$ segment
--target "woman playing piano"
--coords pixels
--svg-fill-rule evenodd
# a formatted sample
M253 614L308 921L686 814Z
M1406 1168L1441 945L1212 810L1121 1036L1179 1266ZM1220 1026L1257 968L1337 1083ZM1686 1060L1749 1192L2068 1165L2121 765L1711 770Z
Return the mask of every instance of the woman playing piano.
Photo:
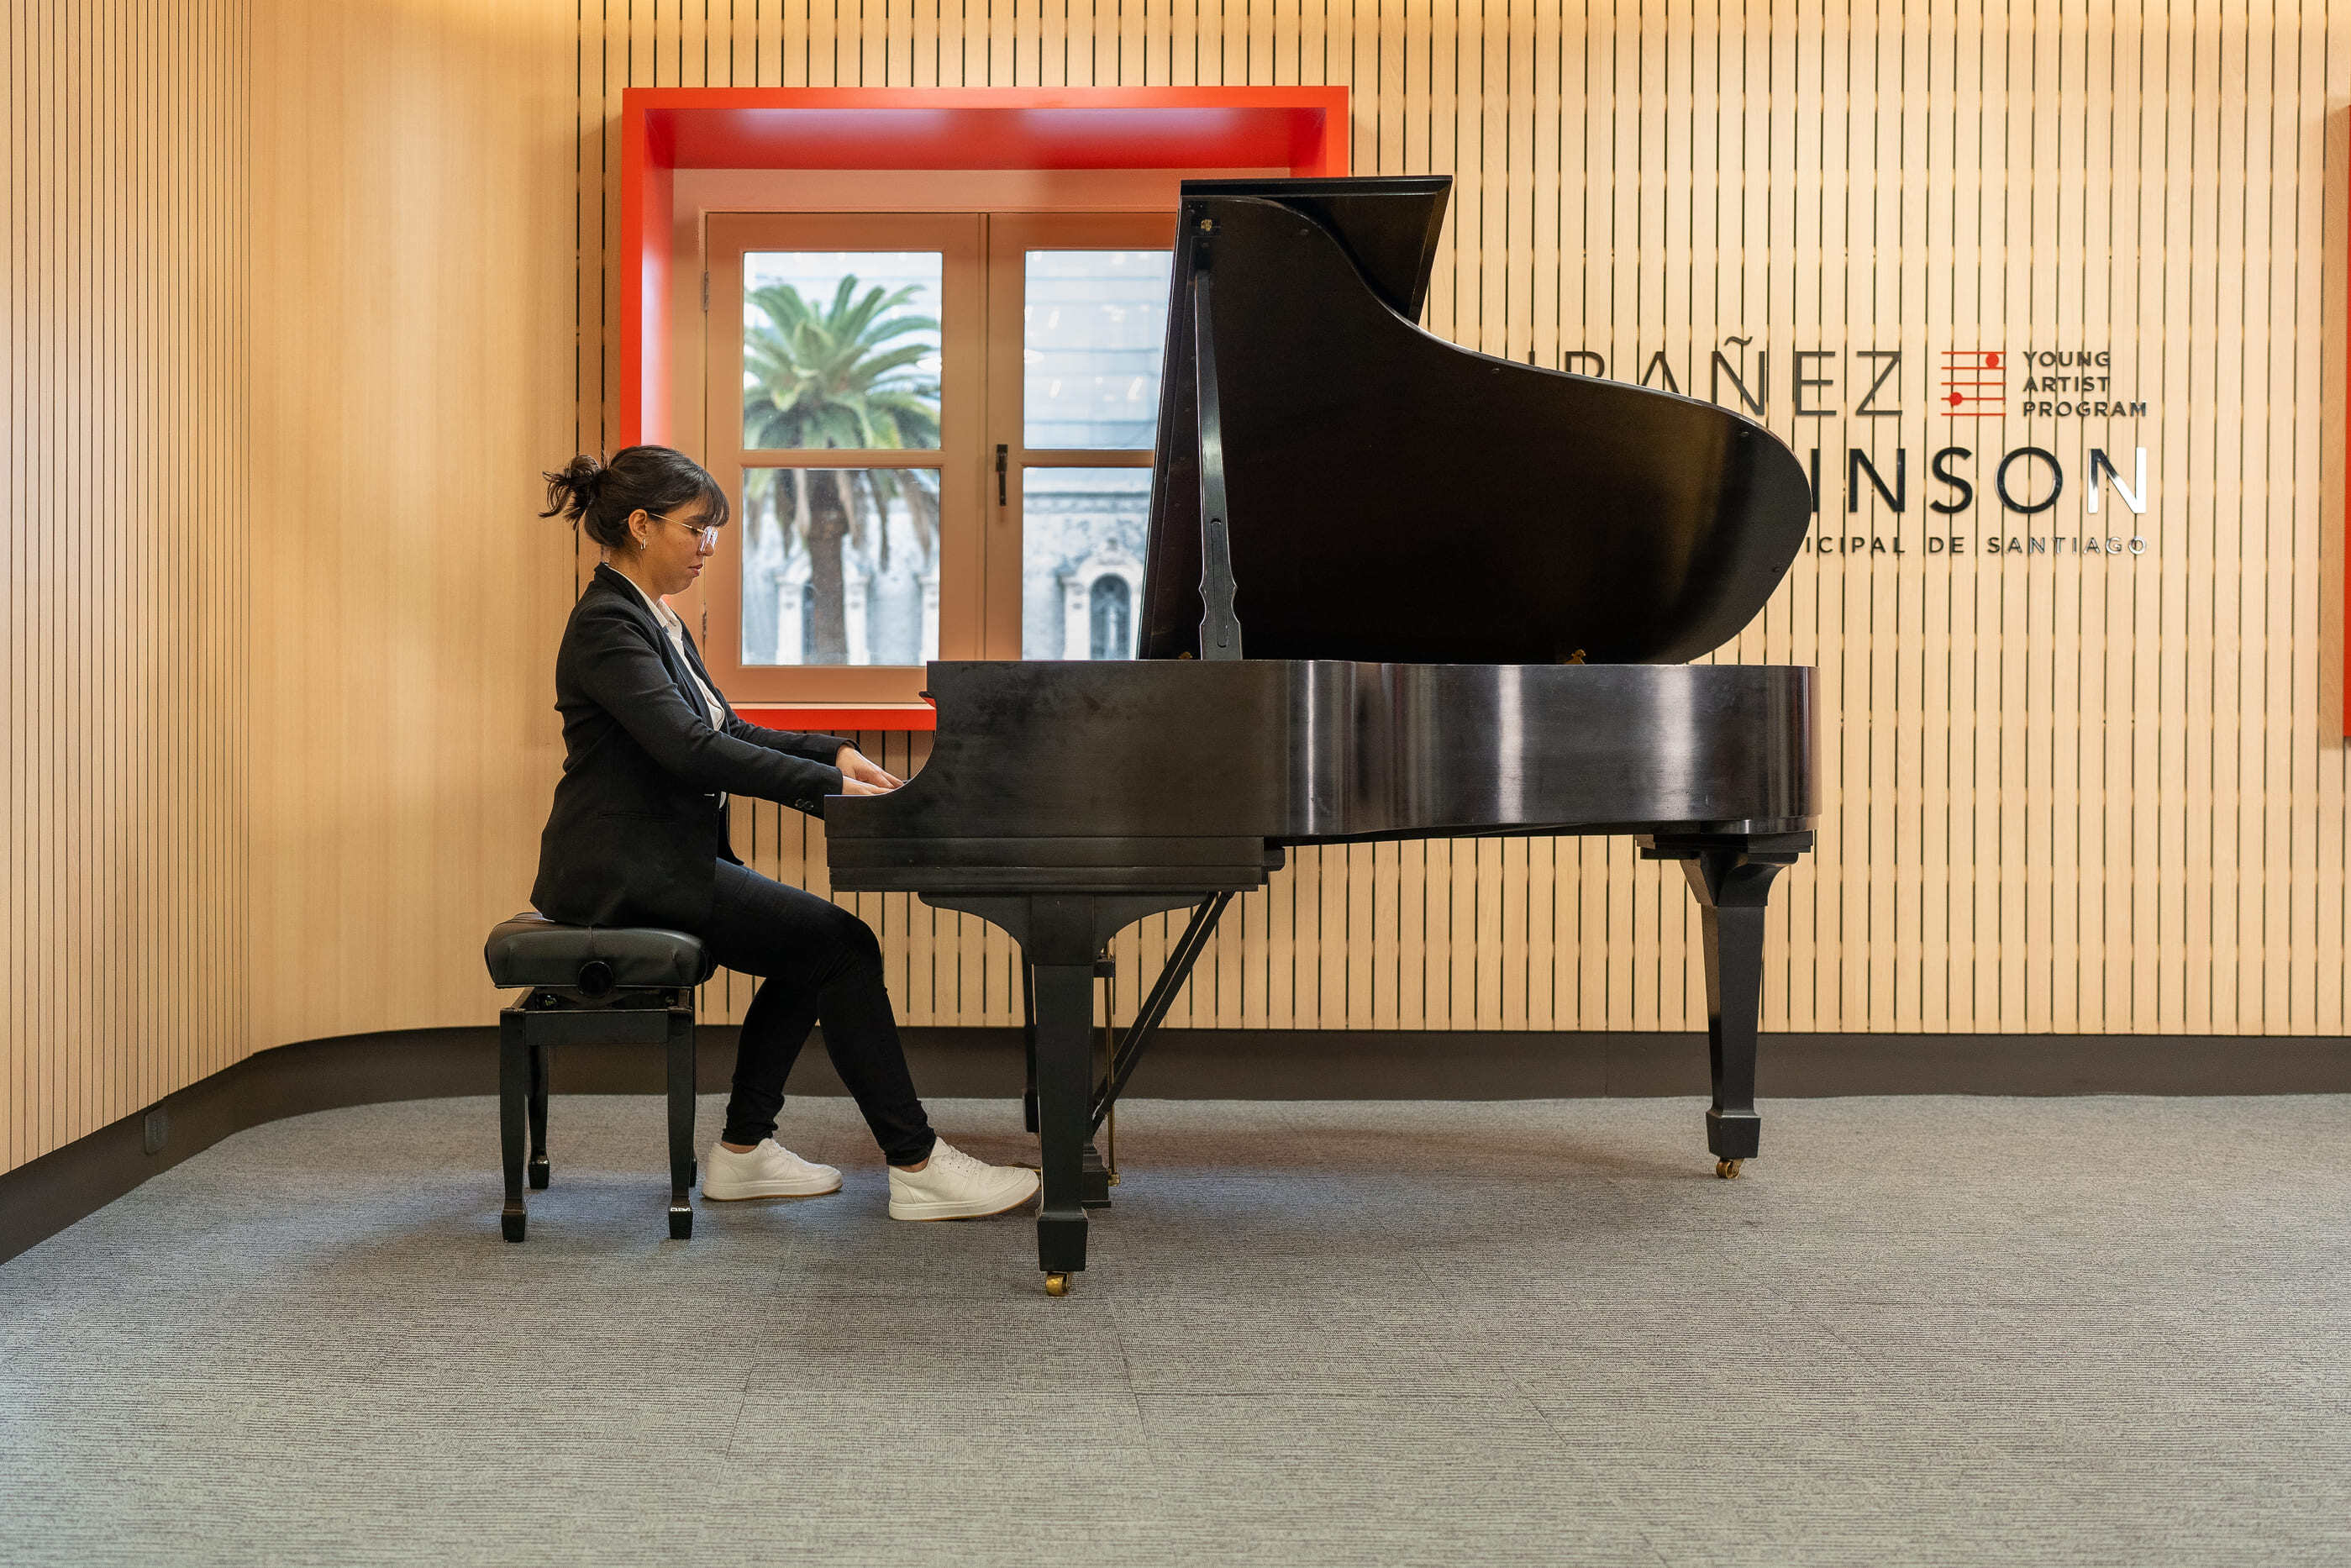
M533 904L551 920L580 925L655 925L699 935L717 964L765 977L745 1016L724 1131L702 1166L704 1197L717 1200L824 1194L841 1187L839 1170L800 1159L772 1138L789 1071L813 1023L889 1164L889 1214L900 1219L940 1219L999 1214L1027 1204L1039 1186L1033 1171L986 1165L935 1136L910 1081L872 931L848 910L745 868L728 846L726 797L745 793L820 815L827 795L883 793L902 782L840 737L771 730L739 720L715 687L680 618L664 601L696 580L730 512L723 489L690 457L661 446L624 448L606 465L584 455L548 476L548 512L571 520L601 548L602 560L571 612L557 659L556 684L567 756L545 831Z

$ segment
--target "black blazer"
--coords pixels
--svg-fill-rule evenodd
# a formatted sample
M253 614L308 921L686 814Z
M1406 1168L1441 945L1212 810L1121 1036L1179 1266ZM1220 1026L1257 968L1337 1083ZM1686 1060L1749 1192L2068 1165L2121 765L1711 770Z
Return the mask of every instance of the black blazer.
M692 677L696 674L716 692L687 634L687 667L634 587L610 565L600 565L569 617L556 663L557 708L562 716L566 758L545 831L532 903L540 913L560 923L588 925L650 925L699 932L709 915L717 860L735 861L718 792L756 796L820 816L824 797L841 792L841 776L831 761L847 742L837 737L778 731L746 723L724 702L724 727L713 728Z

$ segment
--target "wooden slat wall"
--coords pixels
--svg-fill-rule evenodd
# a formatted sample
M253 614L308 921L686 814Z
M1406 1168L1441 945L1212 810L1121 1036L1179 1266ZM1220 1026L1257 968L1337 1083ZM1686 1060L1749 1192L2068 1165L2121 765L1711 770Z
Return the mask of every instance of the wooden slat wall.
M2341 256L2329 257L2325 111L2351 91L2324 6L1772 7L1221 0L1215 5L901 0L16 0L2 31L9 193L5 674L6 871L0 1166L13 1166L261 1047L340 1032L486 1021L496 1002L477 969L481 929L524 900L557 754L547 671L578 567L555 525L535 523L532 471L611 436L618 92L632 84L1350 82L1356 168L1459 177L1428 325L1460 342L1550 365L1588 350L1627 376L1661 347L1686 385L1728 334L1751 334L1777 358L1770 421L1841 479L1839 453L1943 445L1942 423L1792 417L1783 357L1797 347L1901 347L1906 410L1924 407L1930 354L1956 345L2108 346L2149 407L2148 557L1880 564L1811 556L1727 658L1816 662L1833 714L1822 735L1832 804L1820 853L1782 884L1766 1007L1775 1029L2341 1033L2346 1005L2345 755L2319 716L2338 542L2320 503L2336 479ZM1686 1028L1701 1015L1686 895L1620 842L1381 847L1310 853L1239 908L1174 1021L1278 1027ZM1018 999L1008 949L963 918L871 899L911 1022L1008 1023ZM822 885L820 845L796 816L747 806L737 833L766 868ZM2053 436L2080 496L2079 427L2011 418L1986 451ZM1157 922L1121 941L1130 976L1169 940ZM720 1017L745 999L733 978L712 988Z
M568 528L533 516L545 503L538 474L569 457L576 376L571 302L576 108L571 8L538 0L420 0L320 6L307 0L252 0L255 22L252 425L254 589L253 968L256 1045L389 1029L492 1021L498 1000L482 967L481 943L491 922L525 907L561 747L550 694L553 653L574 593Z
M1768 423L1823 463L1826 529L1906 537L1902 559L1806 555L1762 617L1719 658L1820 665L1828 807L1819 853L1781 883L1765 1006L1771 1028L1838 1030L2340 1032L2346 1024L2344 752L2321 720L2322 603L2338 572L2320 500L2330 425L2318 323L2342 329L2325 292L2325 110L2347 87L2325 5L1853 6L1228 0L1211 5L641 1L583 13L580 121L607 129L580 172L580 316L610 354L616 110L622 86L1348 82L1358 172L1445 171L1458 180L1426 325L1462 344L1548 365L1586 350L1631 380L1662 350L1679 386L1708 395L1709 353L1740 335L1772 354ZM1704 1019L1694 924L1677 875L1639 863L1623 841L1354 848L1308 853L1235 912L1174 1023L1323 1028L1686 1029ZM1981 557L1982 535L2023 536L2028 519L1992 516L1991 458L2027 444L2062 455L2068 493L2038 531L2085 533L2085 447L2151 454L2147 557ZM1928 418L1936 354L1972 346L2112 350L2116 389L2149 403L2144 421ZM1008 1023L1018 1003L1008 946L971 922L891 898L854 901L884 933L904 1015L915 1023ZM1857 417L1839 369L1838 418L1795 417L1790 358L1795 349L1900 349L1896 421ZM1962 562L1923 557L1928 454L1949 444L1977 452ZM743 804L737 831L773 873L824 886L820 831L770 807ZM1855 446L1883 467L1910 449L1906 515L1844 512L1844 452ZM582 439L611 430L611 378L583 376ZM1154 961L1168 937L1155 921L1119 949ZM738 1013L748 989L727 980L711 999Z
M239 104L248 38L236 0L190 0L169 16L129 0L13 0L0 35L0 128L12 232L0 263L7 309L0 381L6 402L0 462L7 542L0 570L0 729L8 738L0 793L6 897L0 925L0 1169L12 1168L236 1059L247 1039L247 890L242 823L249 705L236 640L250 598L240 550L246 462L235 350L247 309L240 225L247 197Z
M8 313L5 730L8 737L0 1168L11 1168L265 1047L348 1032L486 1021L497 1005L478 957L488 923L524 905L560 747L546 684L572 586L569 532L538 518L537 472L572 451L578 367L571 299L577 138L573 7L533 0L423 0L321 6L304 0L202 0L166 8L113 0L22 0L7 11Z

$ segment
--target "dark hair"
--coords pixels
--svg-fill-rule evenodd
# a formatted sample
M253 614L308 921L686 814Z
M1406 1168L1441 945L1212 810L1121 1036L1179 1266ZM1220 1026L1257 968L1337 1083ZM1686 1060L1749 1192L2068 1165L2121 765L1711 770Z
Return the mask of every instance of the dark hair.
M617 549L632 542L626 521L639 508L657 517L692 500L703 501L703 526L723 526L730 516L728 498L715 478L685 455L664 446L642 444L622 448L606 464L588 455L576 455L562 470L546 472L548 507L540 517L561 515L577 525L600 545Z

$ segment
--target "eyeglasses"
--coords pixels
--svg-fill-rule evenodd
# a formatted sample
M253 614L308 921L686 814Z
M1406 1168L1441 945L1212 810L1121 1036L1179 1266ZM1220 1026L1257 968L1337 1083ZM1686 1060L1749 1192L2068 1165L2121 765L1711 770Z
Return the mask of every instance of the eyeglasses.
M718 526L715 525L695 528L694 525L680 519L662 517L648 511L647 516L656 522L665 522L686 528L698 534L697 548L705 552L715 549L718 535Z

